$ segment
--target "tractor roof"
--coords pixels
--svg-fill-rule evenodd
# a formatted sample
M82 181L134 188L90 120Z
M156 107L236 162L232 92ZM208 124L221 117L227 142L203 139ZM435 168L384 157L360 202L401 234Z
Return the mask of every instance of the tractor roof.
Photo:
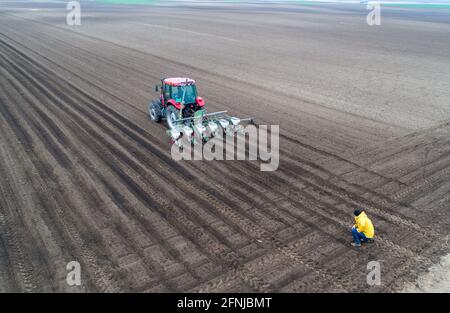
M189 78L183 77L174 77L172 78L168 78L164 79L164 83L174 86L179 86L189 84L195 84L195 80Z

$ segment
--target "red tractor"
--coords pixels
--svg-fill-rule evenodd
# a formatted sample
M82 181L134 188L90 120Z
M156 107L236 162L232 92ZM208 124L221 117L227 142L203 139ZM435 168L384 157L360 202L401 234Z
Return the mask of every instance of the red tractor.
M227 116L227 111L223 111L211 113L206 113L204 100L198 96L195 81L194 79L177 77L175 78L166 78L161 80L161 85L155 85L155 91L160 92L160 96L149 103L149 117L155 122L159 122L164 118L167 120L168 132L174 142L183 137L192 139L193 143L199 142L195 138L205 141L212 137L219 136L226 134L232 134L241 129L242 129L241 122L252 122L251 118L243 119Z
M198 96L196 87L195 80L188 78L167 78L161 80L161 86L155 85L155 92L161 91L159 99L154 99L150 104L149 110L150 118L156 122L160 122L163 117L165 117L169 128L172 129L176 127L176 121L180 119L193 117L196 111L203 109L204 105L204 100Z

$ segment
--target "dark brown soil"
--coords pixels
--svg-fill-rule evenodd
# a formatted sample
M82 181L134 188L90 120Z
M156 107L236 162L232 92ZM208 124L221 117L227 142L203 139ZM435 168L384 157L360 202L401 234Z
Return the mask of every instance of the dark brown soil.
M449 42L439 38L449 31L435 30L431 22L415 30L428 33L429 45L415 38L415 34L387 14L383 28L363 30L370 39L368 44L357 30L366 28L364 16L328 14L335 20L310 19L329 13L300 12L235 10L145 7L141 9L85 4L83 24L75 29L65 25L64 8L41 5L41 11L29 11L10 6L0 12L0 291L46 292L61 291L141 292L210 291L266 292L396 291L449 252L450 200L449 84L450 68L448 60ZM212 110L226 109L238 116L253 116L261 124L280 124L280 166L276 172L260 172L258 163L241 161L172 161L164 125L151 123L147 116L147 103L154 95L151 88L161 77L186 75L197 79L200 92ZM376 242L357 251L349 245L353 209L364 206L377 228ZM66 264L74 259L82 265L82 287L71 287L66 284ZM367 262L380 261L382 271L381 286L367 286ZM372 47L379 67L362 73L359 66L371 60ZM363 87L372 81L378 85L379 98ZM353 22L356 26L336 35L333 20L339 28ZM194 20L204 26L183 32ZM338 57L351 41L348 51L363 51ZM312 33L298 31L313 24ZM369 44L375 40L382 46L375 49ZM415 63L411 72L406 66Z

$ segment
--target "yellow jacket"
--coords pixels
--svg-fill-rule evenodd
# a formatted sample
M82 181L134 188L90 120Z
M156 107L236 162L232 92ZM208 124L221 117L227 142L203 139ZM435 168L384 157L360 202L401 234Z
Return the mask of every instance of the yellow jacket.
M364 233L364 235L368 238L373 238L374 236L374 227L371 221L364 212L361 212L359 216L355 216L355 220L356 224L355 225L358 231Z

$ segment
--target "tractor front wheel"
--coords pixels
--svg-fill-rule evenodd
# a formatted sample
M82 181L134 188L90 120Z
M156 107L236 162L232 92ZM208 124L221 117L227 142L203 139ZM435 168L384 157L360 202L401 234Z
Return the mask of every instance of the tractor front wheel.
M167 124L170 129L174 129L176 126L176 125L175 121L179 119L180 114L180 110L171 105L170 104L167 108L166 115Z

